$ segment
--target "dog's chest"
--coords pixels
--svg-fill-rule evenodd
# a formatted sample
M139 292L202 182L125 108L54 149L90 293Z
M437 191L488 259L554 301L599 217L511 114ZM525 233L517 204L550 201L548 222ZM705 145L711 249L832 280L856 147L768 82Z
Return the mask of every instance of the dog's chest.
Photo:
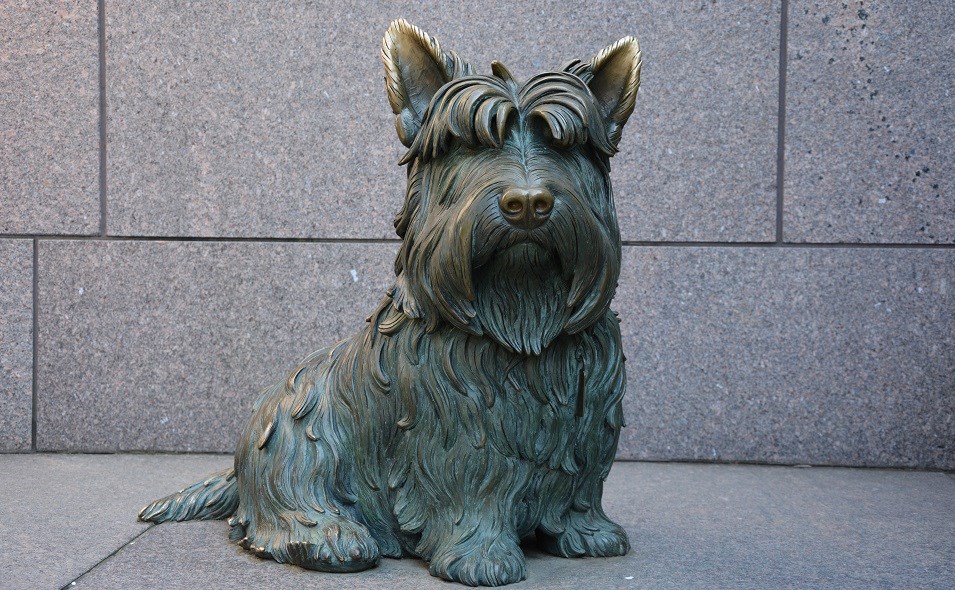
M578 468L574 461L574 447L583 425L578 414L586 402L586 372L580 359L573 349L554 354L527 359L507 372L500 385L499 410L490 413L489 419L498 422L501 435L493 441L496 447L515 452L520 458L545 468L576 472Z
M577 441L602 420L594 420L594 365L605 362L596 353L597 348L583 337L563 337L538 356L515 355L484 339L449 333L419 343L413 363L407 355L397 361L393 382L402 405L402 424L410 437L436 454L452 453L456 456L482 461L492 460L517 461L532 469L536 467L572 473L579 471L574 452Z

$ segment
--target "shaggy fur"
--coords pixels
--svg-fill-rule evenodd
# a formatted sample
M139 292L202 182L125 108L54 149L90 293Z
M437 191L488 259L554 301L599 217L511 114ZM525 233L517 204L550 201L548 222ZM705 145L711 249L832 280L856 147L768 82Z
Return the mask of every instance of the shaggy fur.
M408 189L395 229L404 240L395 264L396 281L357 336L309 356L283 381L263 392L237 448L234 468L146 507L139 516L152 522L229 517L232 539L258 555L320 571L358 571L375 565L381 557L417 556L428 561L431 574L470 585L502 585L526 577L520 539L535 532L545 550L565 557L622 555L630 549L626 534L601 509L602 486L610 468L623 419L621 405L625 379L618 320L609 309L620 269L620 241L608 174L623 124L631 113L639 80L640 54L635 39L623 39L588 62L572 61L561 71L543 73L521 85L497 62L490 77L473 75L471 67L414 26L396 20L383 44L387 87L400 139L407 145ZM498 200L510 187L545 187L554 197L545 222L529 230L504 219Z

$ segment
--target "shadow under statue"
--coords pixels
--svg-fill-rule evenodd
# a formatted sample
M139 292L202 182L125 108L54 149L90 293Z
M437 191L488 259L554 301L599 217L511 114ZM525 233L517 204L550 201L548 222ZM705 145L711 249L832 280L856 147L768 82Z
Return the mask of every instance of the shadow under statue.
M395 263L396 281L356 336L308 356L285 380L267 389L254 405L254 413L237 446L234 467L143 508L140 519L155 522L229 518L230 538L259 556L324 572L354 572L377 565L381 557L416 556L428 561L431 575L470 585L503 585L525 579L525 558L518 543L533 532L545 551L564 557L624 555L630 549L627 535L601 509L602 490L616 451L621 425L625 375L618 318L610 309L621 265L621 243L609 177L609 163L633 108L640 80L641 52L635 38L624 38L586 61L577 60L521 83L499 62L492 63L490 76L473 74L471 66L414 25L400 19L389 26L382 47L387 93L406 152L407 197L394 225L403 241Z

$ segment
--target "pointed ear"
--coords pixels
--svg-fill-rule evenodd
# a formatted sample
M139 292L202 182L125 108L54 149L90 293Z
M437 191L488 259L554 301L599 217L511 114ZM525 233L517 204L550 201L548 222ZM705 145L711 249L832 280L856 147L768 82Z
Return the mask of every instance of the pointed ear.
M590 88L604 117L611 142L615 145L619 142L623 127L633 111L639 86L642 57L638 41L633 37L626 37L606 48L588 62L572 61L564 66L564 70L580 77Z
M470 67L453 52L443 53L438 42L422 30L402 19L391 23L384 37L382 45L382 57L385 69L385 81L389 101L396 116L396 126L399 137L403 144L410 147L421 126L427 108L432 98L441 86L458 76L470 74Z

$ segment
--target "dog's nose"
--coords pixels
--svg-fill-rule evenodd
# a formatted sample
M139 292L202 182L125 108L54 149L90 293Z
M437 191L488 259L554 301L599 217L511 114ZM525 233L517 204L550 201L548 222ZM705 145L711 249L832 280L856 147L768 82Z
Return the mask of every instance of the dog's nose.
M499 207L505 219L512 224L527 229L533 229L543 224L548 218L552 210L554 202L553 194L547 189L543 187L512 187L503 193L499 201Z

